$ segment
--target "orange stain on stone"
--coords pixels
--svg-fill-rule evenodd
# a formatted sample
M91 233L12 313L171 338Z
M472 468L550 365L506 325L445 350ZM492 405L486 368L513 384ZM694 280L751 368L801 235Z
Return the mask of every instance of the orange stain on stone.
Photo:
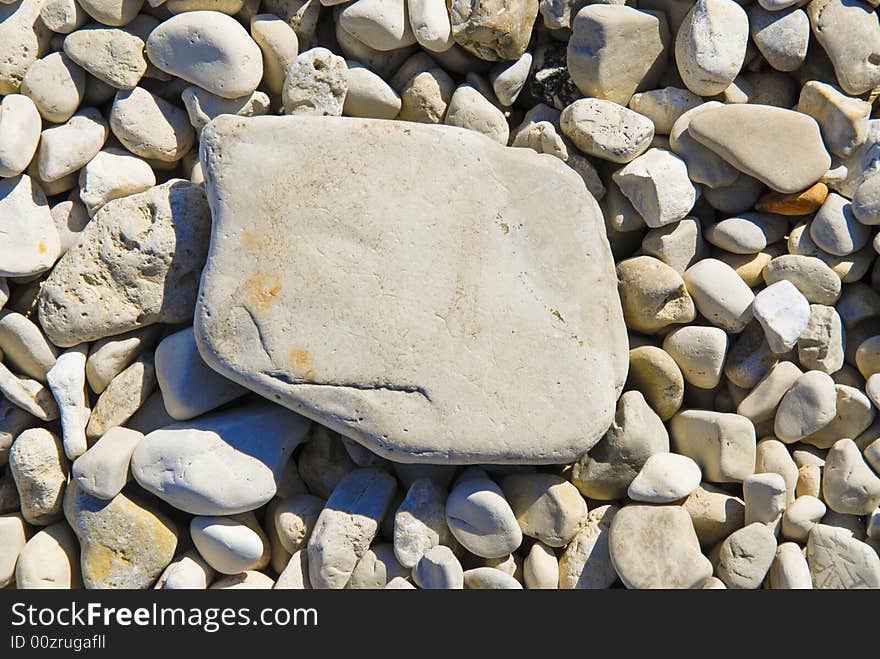
M282 288L280 280L276 275L269 275L257 274L247 280L244 286L245 291L252 305L257 309L261 311L265 311L272 305Z
M46 244L42 241L41 240L38 244L38 251L40 254L44 254L47 252L47 248Z
M311 358L309 352L303 348L293 348L288 355L288 361L291 367L295 370L296 374L308 378L312 378L314 374L314 370L311 364Z

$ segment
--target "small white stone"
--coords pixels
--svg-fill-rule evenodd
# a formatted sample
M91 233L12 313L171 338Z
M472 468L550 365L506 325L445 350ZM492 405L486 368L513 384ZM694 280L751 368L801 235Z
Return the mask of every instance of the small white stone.
M785 394L778 406L774 422L774 433L782 442L791 443L800 440L822 428L835 418L837 407L837 395L834 380L824 372L814 370L805 373L799 377Z
M464 572L464 585L465 589L522 589L522 585L513 577L501 571L491 567L479 567L468 570Z
M747 525L757 522L765 524L774 534L778 534L778 528L781 522L781 518L787 502L787 490L785 481L781 475L774 473L756 473L746 478L743 482L743 496L745 503L745 524Z
M86 75L82 68L62 53L55 52L43 57L32 64L22 81L20 92L32 99L43 118L48 122L60 124L70 119L82 102L85 93Z
M33 101L25 95L11 94L4 97L0 105L0 176L7 178L15 177L26 170L36 151L40 138L42 123L39 111Z
M46 421L57 419L59 415L59 410L50 390L37 381L17 376L13 373L0 361L0 392L11 403L28 412L39 419Z
M689 457L672 453L659 453L649 457L636 477L630 484L627 493L630 498L636 501L661 504L675 502L691 494L699 486L702 476L699 466Z
M501 104L505 106L512 106L524 87L530 73L533 57L531 53L526 52L513 62L502 62L494 66L489 73L489 79L495 94Z
M119 148L109 148L100 151L79 173L80 198L91 218L101 207L109 201L148 190L156 184L155 174L147 162L132 155L127 151Z
M769 579L771 589L812 589L812 579L807 561L800 547L796 543L789 542L780 544L777 549L775 558L770 570Z
M450 17L444 0L407 0L406 5L408 13L409 24L416 41L427 51L438 52L445 52L454 46L456 41L452 38Z
M67 34L86 24L90 20L90 16L84 11L77 0L47 0L40 9L40 18L48 29L57 34Z
M785 510L782 517L781 533L784 538L803 543L807 541L810 531L814 525L819 523L825 515L827 511L825 504L818 498L808 495L803 495L797 497Z
M698 192L688 177L686 162L668 150L652 148L613 174L613 179L643 218L648 226L654 228L683 220L694 206Z
M308 557L306 549L304 548L292 554L286 566L281 572L274 586L275 589L290 589L303 590L312 588L309 580L308 571Z
M200 356L196 343L192 327L190 327L165 337L156 348L155 357L156 375L167 412L176 420L183 421L200 416L247 393L243 387L227 379L209 367Z
M284 113L294 115L341 116L348 86L347 79L348 70L344 59L321 47L300 53L288 71L284 83L282 94Z
M374 543L358 561L345 588L350 589L368 589L372 590L383 589L389 581L397 577L410 577L412 573L410 569L403 566L398 562L394 553L393 546L389 543Z
M89 386L96 393L101 394L113 379L127 367L146 349L151 348L162 328L157 325L151 325L125 333L101 339L90 344L90 349L86 364L86 375Z
M150 33L146 43L146 52L151 62L161 70L224 98L237 98L249 95L257 88L263 76L263 63L261 50L241 24L232 17L216 11L190 11L173 16L166 20Z
M853 440L844 438L836 442L828 452L825 466L823 470L822 490L825 501L833 511L844 514L857 515L868 515L880 505L880 479L866 463L858 447Z
M246 522L245 516L227 517L195 516L190 523L190 531L195 547L208 564L222 574L236 574L268 564L268 551L267 540L264 535L253 528L256 524L255 519L251 525Z
M154 588L174 590L180 589L199 590L207 589L208 585L214 579L215 571L204 560L195 549L190 549L181 556L170 563L160 576Z
M181 159L192 147L195 141L195 134L186 112L141 87L135 87L132 91L117 91L110 113L110 125L113 132L126 149L143 158L157 160L163 162L175 162Z
M632 161L648 149L654 136L654 126L650 119L610 101L592 98L578 100L564 108L560 118L560 125L564 134L572 140L579 149L588 155L618 163L626 163Z
M559 589L560 570L559 563L553 549L539 541L533 544L524 562L523 573L524 585L529 589Z
M444 122L444 124L472 130L481 133L503 145L507 145L509 137L509 126L503 113L475 88L469 84L464 84L457 87L449 102Z
M405 0L357 0L345 6L338 15L337 19L341 28L369 47L379 51L388 51L403 48L417 42L410 25Z
M274 588L275 582L271 577L262 572L254 570L249 570L238 574L230 575L221 578L215 581L210 585L209 589L214 589L225 590L229 589L256 590L262 589L266 590Z
M72 247L79 242L82 233L90 219L85 207L79 200L74 198L55 204L51 209L52 218L60 237L60 250L62 256Z
M803 373L796 365L788 361L780 361L772 367L769 371L740 403L737 409L737 413L750 419L755 425L773 419L779 404L786 393Z
M651 119L655 126L655 135L669 135L676 121L686 112L702 104L702 99L688 90L675 87L664 87L666 88L652 90L634 94L629 102L629 108Z
M809 323L811 311L809 302L792 283L786 280L781 280L760 291L755 297L752 307L754 316L761 324L764 329L768 344L773 352L779 354L789 352L797 343L798 339Z
M5 355L4 362L21 374L32 377L46 383L48 371L55 365L58 351L43 334L39 326L20 313L4 309L0 314L0 349Z
M720 548L716 574L728 588L756 589L761 586L775 558L777 547L777 543L772 531L764 523L752 523L734 532L723 541Z
M66 522L60 521L41 530L32 537L21 551L15 570L16 588L20 590L47 589L61 589L68 590L81 588L80 561L80 549L75 535Z
M256 14L251 18L250 27L250 34L261 50L263 62L263 81L271 93L278 95L282 93L283 85L288 69L297 57L299 45L296 33L289 23L270 13Z
M0 588L4 589L15 582L15 569L20 554L28 541L28 528L21 515L14 513L0 515Z
M807 544L807 556L814 588L821 589L880 588L880 557L872 547L852 537L848 530L817 523L810 532Z
M368 118L387 119L394 119L399 113L401 106L401 99L394 89L379 76L356 61L347 61L348 69L347 79L348 87L343 106L342 115Z
M433 481L426 478L416 480L409 488L405 498L395 513L393 538L395 554L399 562L406 567L413 567L427 550L438 545L451 545L456 542L447 525L445 514L445 490Z
M22 516L33 525L46 526L62 516L62 503L69 467L61 442L54 434L43 428L32 428L21 433L16 439L9 451L9 465L21 499Z
M100 151L109 135L109 126L96 108L86 108L73 115L65 124L43 130L37 153L37 160L40 178L45 181L52 182L75 172L85 165Z
M464 576L461 564L450 548L441 544L426 551L413 569L412 576L416 584L422 589L464 589Z
M706 410L690 409L681 411L673 417L670 425L672 446L676 453L690 457L698 464L705 480L709 482L742 482L754 472L756 448L755 431L751 422L745 417L735 414Z
M232 114L240 116L260 116L268 113L270 109L270 99L264 92L258 91L242 97L229 99L212 94L194 86L190 86L183 90L181 97L195 131L201 131L211 119L222 114Z
M851 202L846 198L831 191L809 226L810 236L817 246L823 251L836 256L847 256L856 252L867 244L871 240L872 234L870 227L858 221L853 212Z
M106 432L93 446L76 458L72 467L72 474L80 489L98 499L109 500L119 494L130 479L129 468L133 452L144 436L141 432L122 427L113 427Z
M58 405L61 419L63 444L66 455L71 461L84 454L88 448L85 431L91 411L86 393L85 367L88 344L84 343L68 350L57 358L55 364L47 373L47 382Z
M522 532L515 516L500 487L487 477L477 475L471 478L459 482L451 491L446 503L446 513L447 523L452 533L459 542L473 554L486 558L497 558L511 553L522 543Z
M726 331L716 327L689 326L675 329L664 337L662 348L675 360L688 384L704 389L713 389L719 384L728 347L728 337Z
M693 299L698 311L711 323L731 333L740 333L752 318L752 305L755 295L749 287L729 265L717 259L703 259L686 270L684 274L684 280L688 290Z

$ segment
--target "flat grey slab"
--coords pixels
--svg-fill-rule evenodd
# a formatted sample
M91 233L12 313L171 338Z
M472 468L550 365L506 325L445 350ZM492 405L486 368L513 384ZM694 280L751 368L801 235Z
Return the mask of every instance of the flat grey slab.
M220 116L203 131L201 153L214 229L195 319L196 340L204 361L227 377L337 431L394 461L446 463L568 463L595 444L610 424L627 369L627 343L612 260L600 210L578 175L557 158L502 146L477 133L450 127L354 118Z

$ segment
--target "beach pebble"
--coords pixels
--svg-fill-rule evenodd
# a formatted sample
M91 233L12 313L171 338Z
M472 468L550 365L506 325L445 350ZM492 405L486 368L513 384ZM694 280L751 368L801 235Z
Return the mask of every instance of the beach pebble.
M96 214L86 229L80 242L69 251L42 288L38 307L40 322L49 339L56 345L65 347L126 332L156 322L185 322L191 317L199 284L198 277L206 255L211 218L202 188L176 178L146 191L108 202ZM134 246L128 242L128 237L137 235L142 231L146 232L145 238ZM149 279L140 276L140 272L151 272ZM132 269L119 267L124 262Z
M85 373L87 344L81 344L61 354L54 365L47 373L47 383L58 405L62 428L62 440L66 456L72 461L87 451L86 428L91 412L86 390L86 380Z
M689 495L699 486L702 476L698 465L689 457L672 453L659 453L649 457L636 477L630 484L627 493L630 499L641 502L662 504L675 502Z
M221 574L235 574L262 567L268 562L268 553L267 538L257 524L252 514L232 517L197 516L192 518L189 528L194 545L200 554L211 567Z
M98 399L92 410L85 430L88 440L96 440L112 427L123 425L131 417L144 402L156 386L156 376L152 353L140 357L113 379Z
M557 589L559 585L560 570L559 563L553 549L540 542L536 542L532 546L524 562L523 575L524 586L529 589Z
M847 199L835 193L830 193L810 224L810 236L819 248L830 254L838 256L847 256L857 251L866 245L871 237L870 228L857 220L853 214L851 204Z
M396 559L392 545L388 543L378 543L371 546L360 559L352 572L351 577L345 588L350 589L384 589L390 581L396 578L411 578L412 570L401 565Z
M48 55L32 64L23 78L19 93L30 98L34 103L43 119L50 123L60 124L69 120L74 114L81 103L85 92L86 74L82 68L62 53L55 52Z
M306 549L303 548L292 555L284 569L280 573L278 578L274 585L274 589L289 589L302 590L311 589L308 573L308 557Z
M853 386L835 383L836 397L836 413L832 421L818 430L803 438L803 442L821 448L829 448L838 440L845 437L857 437L871 425L874 420L876 412L871 400L862 391L862 385Z
M21 499L21 512L25 520L32 525L45 526L57 520L61 514L63 496L69 472L69 464L64 454L60 438L44 428L33 428L24 431L16 438L9 451L9 468L12 474Z
M587 515L587 505L575 486L561 477L552 474L535 473L531 474L511 474L502 481L502 490L515 516L524 535L535 538L551 547L561 547L567 544L574 536Z
M661 149L649 149L647 152L637 157L615 173L612 178L643 218L648 226L654 228L677 222L685 217L692 209L697 196L697 190L688 178L687 167L684 160L671 152Z
M6 400L37 418L44 421L49 421L59 418L59 409L50 390L38 381L23 377L18 377L0 362L0 391Z
M802 86L797 107L798 111L810 115L819 123L823 138L829 151L838 156L844 157L852 154L854 150L867 140L869 131L870 104L860 99L847 96L833 85L815 80L809 80Z
M836 416L837 396L833 379L824 372L813 370L800 375L783 397L778 407L774 421L774 432L779 439L786 443L790 443L800 440L818 430L830 422Z
M685 501L682 506L690 516L701 545L705 547L713 547L736 530L744 526L745 512L744 501L715 486L703 482Z
M723 189L736 183L741 177L739 171L723 158L694 138L689 131L690 122L701 114L721 105L713 100L685 110L674 122L669 132L670 149L685 161L690 179L694 182L706 185L709 189L716 188ZM731 208L725 209L732 213L751 207L752 201L735 210ZM738 196L737 191L733 189L732 194Z
M42 122L38 108L28 96L17 94L9 94L0 101L0 176L8 178L16 177L26 170L36 151L41 135Z
M740 333L752 318L752 305L755 295L729 265L716 259L707 258L696 263L684 272L684 281L697 309L704 317L715 325L731 333Z
M784 280L791 281L806 298L810 302L815 304L834 305L840 297L842 289L841 278L824 262L816 257L794 253L781 255L772 259L763 270L763 278L768 285Z
M103 24L113 26L120 26L128 23L137 16L143 5L143 0L79 0L79 5L93 18Z
M131 470L133 476L142 487L180 510L197 515L230 515L253 510L268 502L276 493L283 468L294 448L305 439L309 424L305 419L281 407L267 403L254 403L231 410L206 415L196 420L170 426L148 433L132 454Z
M4 362L21 374L32 377L44 383L47 381L47 374L56 362L58 351L45 337L38 326L22 314L4 309L0 314L0 350L4 355Z
M20 514L2 514L0 518L0 588L5 588L16 581L15 575L16 565L21 553L28 541L29 528Z
M755 296L752 308L754 317L763 326L768 344L774 353L782 354L787 352L797 345L798 339L809 323L811 312L809 302L790 281L783 280L770 285Z
M179 160L191 149L195 139L195 134L186 112L162 98L151 93L142 87L136 87L132 90L116 92L109 116L110 126L114 134L124 147L134 154L142 158L174 163Z
M745 524L747 525L757 522L763 523L777 536L782 516L787 504L788 491L786 481L780 474L772 473L756 473L746 478L743 482L743 496L745 504Z
M768 573L776 555L777 543L772 531L763 523L755 522L735 531L721 543L716 574L728 588L749 589L756 589L760 587Z
M87 72L102 82L116 89L130 90L136 87L147 71L148 67L144 53L145 41L134 25L125 29L111 28L104 25L92 24L72 32L65 38L63 47L65 55Z
M452 35L450 17L442 0L407 0L406 5L408 21L415 39L425 50L435 52L446 52L455 45Z
M781 108L754 104L733 104L713 107L694 116L688 126L689 134L742 172L758 179L774 190L785 193L800 192L817 182L831 166L831 159L822 141L819 126L813 118L801 113ZM734 4L732 0L723 0Z
M220 578L212 582L208 589L215 590L239 589L244 590L269 590L274 588L275 584L275 580L263 572L252 570L233 575L229 575Z
M156 185L155 174L147 162L132 155L124 149L108 148L99 152L79 173L80 198L91 218L105 204L109 201L145 191Z
M773 589L812 589L812 579L807 561L800 547L794 543L789 542L778 545L776 556L769 572L769 587Z
M422 123L442 123L452 96L456 87L452 78L442 68L433 68L416 74L404 84L400 90L401 104L400 112L397 119Z
M810 531L807 543L807 557L814 588L821 589L880 588L880 557L872 547L852 537L851 533L844 529L816 523Z
M325 504L325 500L310 494L298 494L280 501L274 509L272 516L272 521L280 542L288 553L293 554L305 548L318 517Z
M174 419L181 421L197 417L237 398L245 394L247 390L222 376L208 366L199 355L192 328L188 328L165 337L158 345L155 354L156 377L162 394L165 408Z
M509 138L509 128L503 113L475 88L469 84L463 84L457 88L450 99L444 120L446 125L469 129L483 134L505 146Z
M703 389L713 389L719 384L728 347L728 336L720 327L688 326L674 329L664 337L662 348L673 358L679 367L686 382L691 385Z
M447 524L445 511L446 493L440 485L427 478L419 478L411 484L403 501L398 508L394 516L394 529L393 536L395 556L404 567L414 567L425 552L438 545L451 546L455 541Z
M755 468L755 474L772 473L781 476L785 484L786 496L786 505L794 500L798 477L798 465L791 456L788 449L783 443L772 437L768 437L759 441L757 445Z
M712 244L726 251L738 254L754 254L759 252L782 239L788 231L788 224L784 217L777 215L761 213L746 213L724 219L707 227L704 233L706 240Z
M240 116L260 116L268 113L270 109L270 98L263 92L259 91L237 98L229 99L212 94L194 86L185 88L181 95L185 107L192 125L196 131L200 131L214 118L222 114L232 114Z
M571 24L572 34L567 47L567 65L573 80L584 96L609 100L625 106L639 87L647 88L658 79L665 64L665 56L669 43L669 30L663 14L643 11L623 5L595 4L586 7L577 13Z
M282 96L285 114L297 115L338 116L342 113L348 85L347 81L348 69L343 59L325 48L315 48L299 54L289 68L283 85Z
M659 259L681 274L692 264L708 255L708 249L703 239L700 221L694 217L687 217L679 222L650 230L645 234L640 247L644 253Z
M337 485L319 516L308 542L309 576L312 587L320 589L333 588L340 589L346 586L358 562L367 550L377 533L380 522L387 512L395 489L395 480L386 473L373 468L354 470Z
M83 26L90 20L90 16L85 12L77 0L46 0L40 9L40 17L44 25L55 34L67 34Z
M503 572L492 567L476 567L463 572L464 589L486 589L491 590L514 589L523 589L522 584L513 577Z
M841 0L820 0L806 6L815 39L825 51L834 67L837 79L844 92L853 95L860 95L874 88L880 81L880 61L877 56L880 51L880 21L874 11L864 2L852 2Z
M614 420L603 438L572 467L571 477L573 484L587 497L602 500L613 500L624 497L628 487L651 455L668 452L669 448L668 434L662 421L646 402L644 397L639 391L627 391L619 399Z
M630 351L630 366L627 387L641 392L648 403L663 421L670 419L682 405L684 393L684 378L676 362L663 349L648 345L639 347Z
M525 86L532 66L533 58L532 53L526 52L513 62L501 62L493 67L489 74L489 80L493 90L500 103L505 106L512 106ZM410 11L412 12L413 2L409 2ZM416 37L419 38L418 31ZM430 2L435 0L427 0Z
M271 13L260 13L253 16L250 21L250 35L259 47L262 53L263 71L263 81L270 92L276 95L281 95L287 72L296 58L299 48L298 38L292 26L286 21Z
M63 124L43 130L36 156L40 178L45 181L52 182L74 173L89 162L102 148L109 135L109 126L98 110L94 108L86 108L79 111Z
M207 589L208 585L214 578L215 572L204 560L195 549L190 549L171 562L161 574L154 587L155 589L180 590L202 590Z
M813 526L819 523L827 512L826 506L821 499L810 495L799 495L783 512L781 527L781 533L784 538L798 542L805 543Z
M610 534L610 553L613 564L621 580L627 588L694 588L712 575L712 564L700 551L699 543L690 518L685 510L676 506L661 506L629 505L616 512L611 523ZM652 560L649 564L643 560L644 555L652 555Z
M530 0L523 2L512 0L482 0L477 5L467 0L448 0L447 5L451 22L452 35L456 43L479 58L490 61L505 60L514 60L521 56L528 44L534 22L538 12L538 0Z
M87 494L101 500L110 500L120 493L130 479L129 468L133 452L143 437L143 433L123 427L112 427L103 436L73 462L72 475L81 490Z
M406 47L414 43L416 39L407 16L407 4L402 0L358 0L346 5L338 15L337 19L340 27L361 42L373 49L380 51L388 51Z
M251 94L258 86L263 76L262 54L259 47L244 28L233 18L219 12L209 11L190 11L170 17L150 33L146 43L146 52L151 62L161 70L224 98L237 98Z
M880 479L866 463L857 445L850 439L843 438L836 442L828 452L822 478L822 491L824 500L833 511L844 514L865 515L872 513L880 504Z
M413 568L412 577L416 584L422 589L464 589L464 574L461 564L458 559L448 546L438 545L427 550Z
M754 205L757 211L773 213L791 217L814 213L824 202L828 194L828 187L820 181L805 190L795 193L784 193L769 191L761 196Z
M675 452L693 459L699 466L705 480L718 483L743 481L754 472L756 445L754 426L747 418L736 414L694 409L682 411L673 417L670 426L671 445Z
M0 41L5 55L0 62L0 95L18 94L22 79L28 69L43 53L47 52L51 34L40 19L42 0L22 0L22 1L0 7Z
M806 12L801 9L794 7L776 11L769 11L758 4L750 6L748 13L750 34L759 51L774 69L785 72L794 71L801 67L806 57L810 38L810 23Z
M604 505L592 509L577 534L562 552L558 562L559 589L602 589L610 587L617 579L617 573L611 560L609 544L611 523L615 514L620 509L614 505ZM527 557L526 564L526 575L528 575L529 561Z
M72 483L67 489L64 498L64 515L80 541L82 578L86 588L93 589L105 588L146 589L151 587L173 558L177 543L177 531L174 523L162 514L120 493L109 502L91 497Z
M514 512L504 495L501 488L486 476L476 476L459 482L450 492L446 502L446 517L448 526L454 537L471 553L486 558L498 558L513 552L521 543L523 534Z
M78 589L82 587L80 571L80 549L75 535L66 522L60 521L44 528L33 535L21 551L15 569L15 578L16 588L20 590L49 589Z
M628 163L646 151L649 147L654 134L653 122L646 117L613 102L601 99L592 98L578 100L564 108L560 120L561 131L583 152L601 159L617 163Z
M648 256L638 256L620 262L617 267L618 289L626 323L629 328L646 333L657 333L672 324L688 323L695 318L695 308L692 300L679 273L658 259Z
M683 21L675 39L675 61L682 80L690 91L701 96L712 96L723 92L733 81L742 66L749 37L749 20L745 11L734 0L697 0Z
M383 119L394 119L401 110L401 99L391 86L380 77L361 64L353 61L347 61L348 69L347 78L348 86L343 105L342 114L348 116Z

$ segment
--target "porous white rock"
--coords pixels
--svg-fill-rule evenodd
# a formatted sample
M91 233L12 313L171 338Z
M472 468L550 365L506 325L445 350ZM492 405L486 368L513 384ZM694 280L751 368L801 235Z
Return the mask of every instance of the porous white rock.
M394 122L314 117L218 117L202 134L202 157L214 210L213 231L230 238L214 242L203 277L194 331L202 358L225 376L309 416L395 461L561 463L584 454L607 430L626 367L623 326L609 253L599 230L600 215L581 178L556 158L543 158L526 149L509 149L471 131ZM381 241L402 231L413 239L394 240L361 265L380 278L333 274L322 285L303 290L294 264L313 274L316 261L347 260L349 231ZM472 277L445 256L471 244L471 227L478 226L483 244L481 262L491 261L502 279L484 281L457 304L456 280ZM496 373L504 389L486 397L436 369L437 359L454 364L456 373ZM493 345L472 343L470 333L458 333L464 309L473 307ZM592 282L592 294L574 306L555 306L573 278ZM459 222L462 229L426 233L411 222L412 214ZM344 329L349 323L382 338L383 349L367 357L361 340ZM411 194L427 178L453 181L442 198ZM253 149L275 154L258 185L251 175ZM563 194L538 199L528 191L535 180L555 180ZM506 410L529 409L528 416L508 415L503 430L486 415L502 401ZM343 317L325 303L328 289L348 293ZM394 294L385 313L377 316L369 299L383 291ZM326 231L327 213L346 217L337 239ZM391 337L405 334L416 347L401 358ZM557 218L552 227L534 223L533 204ZM539 327L544 338L541 351L521 347ZM334 178L343 161L366 176ZM551 249L558 267L552 274L537 268ZM324 187L329 175L337 182L329 211ZM570 221L579 228L564 241L559 228ZM528 438L537 422L543 427L540 446ZM536 387L546 392L546 407L533 405ZM278 218L277 205L301 209ZM327 334L326 314L332 314L336 329ZM512 366L529 377L508 378ZM351 214L353 199L366 212ZM312 163L309 168L297 167L304 157ZM462 166L474 172L463 181ZM365 357L340 359L353 351ZM501 179L483 177L488 168ZM587 241L576 247L572 235ZM374 172L383 185L372 186Z
M289 69L285 79L282 94L285 114L325 116L338 116L342 114L348 83L348 69L343 58L337 56L325 48L315 48L299 54Z
M29 67L49 49L50 33L40 19L42 0L23 0L12 4L4 3L0 8L0 38L5 56L0 61L0 95L15 94L19 92L21 81Z
M821 0L808 4L807 10L815 39L825 51L834 67L837 79L844 91L853 95L860 95L870 90L880 82L880 60L876 57L880 49L880 22L876 14L867 3L838 0Z
M119 494L130 478L129 468L133 452L143 438L143 433L123 427L112 427L101 438L83 453L76 458L72 466L72 475L81 490L98 499L109 500Z
M630 162L648 149L654 136L654 127L650 119L610 101L592 98L577 100L564 109L560 118L561 130L585 153L611 162L622 163Z
M110 28L104 25L94 24L75 30L64 39L64 53L74 62L100 81L116 89L129 90L135 88L149 68L144 54L145 38L141 33L150 31L144 21L138 21L143 25L132 25L123 29ZM157 23L153 22L149 26L150 30Z
M67 481L69 464L64 454L61 442L57 436L43 428L34 428L23 431L16 439L9 451L9 466L21 499L21 513L26 521L34 525L45 526L57 520L61 515L63 495Z
M699 486L702 476L699 466L689 457L672 453L659 453L649 457L636 477L630 484L627 491L629 498L641 502L662 504L675 502L691 494Z
M598 589L610 587L617 579L617 573L611 560L609 545L609 531L613 516L620 509L612 504L592 508L578 533L562 552L558 562L558 580L560 589Z
M414 567L425 552L438 545L453 545L455 541L446 522L445 509L446 491L429 478L420 478L411 484L403 501L397 509L394 518L394 530L393 537L395 554L399 562L406 567Z
M48 385L58 405L62 428L62 438L65 454L71 461L85 453L88 447L85 430L91 411L86 391L86 379L85 375L87 344L69 349L59 356L51 369L46 374Z
M263 63L261 50L245 29L233 18L220 12L208 11L189 11L174 16L164 21L150 33L146 43L146 52L151 62L161 70L224 98L237 98L251 94L258 86L263 75Z
M307 545L310 583L316 589L340 589L346 586L358 562L367 551L378 531L379 524L387 512L396 486L393 476L374 468L363 468L351 472L337 485L319 516Z
M83 26L90 20L90 16L84 11L77 0L45 0L40 9L40 17L43 23L48 29L57 34L67 34Z
M297 494L284 499L275 507L272 516L272 524L275 528L278 538L285 550L291 554L297 553L300 549L304 549L320 513L325 504L325 500L310 494Z
M276 492L283 468L294 448L305 439L309 424L305 419L276 405L266 402L252 404L232 410L206 415L200 419L168 426L147 434L133 452L131 466L132 474L143 488L181 510L198 515L218 515L235 514L255 509L269 501Z

